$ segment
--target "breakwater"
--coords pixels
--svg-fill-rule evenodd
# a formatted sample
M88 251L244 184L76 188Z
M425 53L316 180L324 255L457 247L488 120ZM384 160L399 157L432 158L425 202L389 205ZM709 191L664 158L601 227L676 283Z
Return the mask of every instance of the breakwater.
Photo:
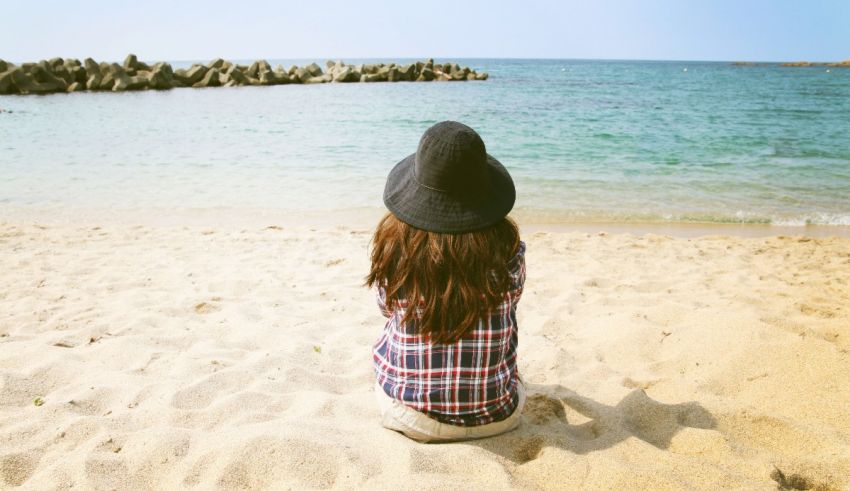
M315 63L300 67L294 65L287 69L280 65L274 68L264 59L246 65L238 64L219 58L204 64L195 64L188 68L173 70L169 63L161 62L150 64L138 60L135 55L129 54L122 64L98 62L90 58L84 60L55 58L34 63L24 63L18 66L0 59L0 95L17 94L45 94L61 92L102 91L167 90L180 87L221 87L295 84L408 81L413 82L486 80L488 75L454 63L436 64L433 59L401 65L393 63L361 64L353 65L338 61L327 61L325 70Z

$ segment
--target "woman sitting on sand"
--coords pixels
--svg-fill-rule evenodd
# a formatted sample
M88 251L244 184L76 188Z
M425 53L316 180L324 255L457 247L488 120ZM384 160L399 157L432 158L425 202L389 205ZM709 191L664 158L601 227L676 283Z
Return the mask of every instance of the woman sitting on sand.
M474 130L460 123L448 121L434 125L423 134L416 153L402 160L389 174L384 193L384 202L390 212L380 221L372 241L371 268L365 284L377 287L379 308L389 320L373 351L377 379L375 388L384 426L422 442L472 439L496 435L517 428L526 393L516 366L517 333L516 310L525 279L524 244L520 239L516 224L506 216L515 202L515 187L506 169L485 151L484 142ZM409 308L411 301L416 301L417 308Z

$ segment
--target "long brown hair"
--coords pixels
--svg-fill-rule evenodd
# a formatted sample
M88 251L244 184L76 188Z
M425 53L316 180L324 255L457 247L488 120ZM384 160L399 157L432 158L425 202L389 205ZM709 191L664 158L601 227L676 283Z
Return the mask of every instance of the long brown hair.
M510 286L508 263L519 248L519 233L516 223L508 217L487 228L466 233L450 234L432 232L412 227L389 213L379 222L371 243L371 269L365 280L366 287L380 286L385 288L387 309L392 310L401 301L407 301L407 308L402 319L402 323L411 323L419 334L429 335L435 343L454 343L476 326L480 318L499 305Z

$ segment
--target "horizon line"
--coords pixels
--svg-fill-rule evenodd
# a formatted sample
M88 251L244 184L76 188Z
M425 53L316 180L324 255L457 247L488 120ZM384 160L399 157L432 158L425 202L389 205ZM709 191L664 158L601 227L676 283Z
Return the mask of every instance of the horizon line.
M315 57L224 57L218 56L210 58L178 58L164 60L160 59L155 61L174 62L190 62L209 61L221 58L230 61L267 60L332 61L349 59L362 60L381 60L385 59L422 60L432 59L453 60L506 60L565 61L599 61L622 62L666 62L699 63L780 63L800 62L821 63L834 63L850 60L850 53L846 59L824 60L802 59L766 60L736 59L721 60L715 59L680 59L620 58L544 57L534 57L476 56L475 57L465 56L454 57L450 56L385 56L381 57L367 56L329 57L325 56ZM6 61L17 64L34 62L59 57L65 59L71 59L76 57L55 56L48 58L42 58L32 61L23 61L0 58ZM137 55L140 61L154 61L154 59ZM123 58L116 60L103 59L97 61L123 61ZM128 54L136 54L132 52Z

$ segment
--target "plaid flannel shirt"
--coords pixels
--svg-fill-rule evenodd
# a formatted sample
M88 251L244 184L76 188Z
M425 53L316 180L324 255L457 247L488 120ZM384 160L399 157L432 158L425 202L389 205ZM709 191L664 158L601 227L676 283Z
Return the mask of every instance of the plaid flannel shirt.
M499 307L479 320L478 326L458 341L450 344L433 344L427 336L419 335L409 326L400 322L405 312L407 302L400 302L391 308L386 306L386 291L382 288L378 289L378 306L388 320L380 338L373 347L374 365L378 383L389 396L441 422L459 426L476 426L504 420L513 413L518 403L516 353L518 341L516 307L521 296L525 279L525 244L520 242L519 250L508 264L511 285Z

